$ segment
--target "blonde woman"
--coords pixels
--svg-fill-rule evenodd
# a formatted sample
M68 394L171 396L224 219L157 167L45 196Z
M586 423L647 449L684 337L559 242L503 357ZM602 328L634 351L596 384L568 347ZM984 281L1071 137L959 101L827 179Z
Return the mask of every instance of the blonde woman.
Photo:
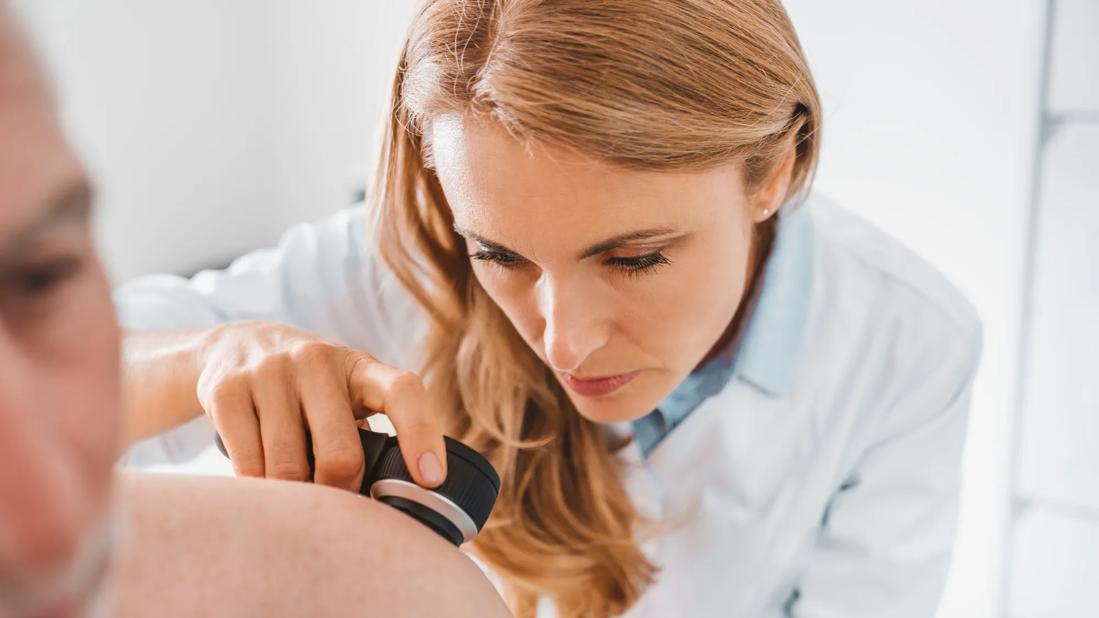
M392 86L392 103L369 204L290 231L278 247L242 257L226 271L142 279L119 290L117 298L127 333L128 436L141 439L205 416L133 452L183 458L222 433L238 474L308 480L303 426L310 428L318 458L315 482L354 488L363 474L353 427L374 410L390 417L418 483L435 487L446 472L437 462L445 432L488 455L504 479L498 504L484 532L465 548L487 568L517 616L933 616L949 563L968 403L980 352L980 325L971 306L935 271L881 232L810 191L821 135L821 108L808 65L787 15L778 0L437 0L425 2L408 32Z

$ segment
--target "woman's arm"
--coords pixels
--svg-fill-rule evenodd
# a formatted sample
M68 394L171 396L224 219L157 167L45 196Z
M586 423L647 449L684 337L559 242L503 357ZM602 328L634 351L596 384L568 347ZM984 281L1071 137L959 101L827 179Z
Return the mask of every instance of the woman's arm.
M469 558L422 525L389 506L349 493L319 486L287 482L166 475L127 474L122 477L120 497L128 527L113 579L116 616L410 616L452 616L491 617L511 615L493 586Z
M125 396L123 403L122 424L122 448L127 449L136 442L168 431L202 414L203 410L198 400L196 385L201 368L199 362L201 351L216 327L166 331L133 331L125 334L123 350L123 380Z
M363 459L354 422L373 411L384 411L407 447L406 461L413 476L427 487L439 483L428 479L433 468L445 475L442 435L418 377L398 368L406 364L422 323L421 313L386 267L376 259L369 243L365 210L352 207L317 223L297 225L286 233L277 247L245 255L223 271L204 271L191 279L162 275L143 278L119 288L114 297L125 332L123 362L125 402L123 424L126 444L169 430L205 412L223 438L238 474L304 480L310 477L305 455L306 425L311 429L318 482L356 489ZM161 451L160 457L136 457L146 463L188 459L212 443L213 431L208 423L169 434L130 451ZM418 458L429 450L441 461L436 467Z

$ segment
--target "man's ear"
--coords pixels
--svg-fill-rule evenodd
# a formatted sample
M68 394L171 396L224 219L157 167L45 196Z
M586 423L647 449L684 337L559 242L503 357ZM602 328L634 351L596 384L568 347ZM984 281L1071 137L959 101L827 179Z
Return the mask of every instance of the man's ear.
M753 221L759 223L774 215L784 202L790 185L793 167L797 157L796 147L791 142L787 148L782 160L765 183L753 196Z

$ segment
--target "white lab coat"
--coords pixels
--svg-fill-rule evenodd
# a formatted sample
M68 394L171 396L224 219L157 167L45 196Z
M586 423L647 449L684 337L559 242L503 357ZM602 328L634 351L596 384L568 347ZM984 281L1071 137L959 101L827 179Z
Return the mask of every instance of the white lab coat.
M958 499L960 463L972 382L980 356L981 328L973 308L942 276L887 235L816 194L803 207L812 224L801 255L785 258L802 264L811 284L769 294L787 276L780 270L765 286L742 345L743 366L721 391L694 410L644 458L635 443L618 455L630 463L625 485L642 513L660 518L688 514L687 524L672 533L646 542L642 548L663 571L627 616L658 617L700 616L830 618L929 618L934 616L950 561ZM121 321L129 329L177 328L259 318L292 323L334 341L370 352L385 363L414 370L410 354L424 326L424 315L367 246L364 209L350 208L321 221L292 228L276 248L245 255L225 271L206 271L189 280L171 276L146 277L121 287L115 295ZM210 446L213 433L208 421L204 419L134 447L124 460L131 466L184 461ZM628 422L606 425L609 434L630 432ZM543 601L539 616L553 616L552 606Z

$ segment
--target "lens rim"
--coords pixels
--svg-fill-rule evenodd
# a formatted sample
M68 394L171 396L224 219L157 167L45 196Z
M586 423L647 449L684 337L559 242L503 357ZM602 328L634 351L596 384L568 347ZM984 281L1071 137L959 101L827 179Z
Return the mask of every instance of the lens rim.
M372 499L384 501L384 498L399 498L413 502L436 513L451 523L459 532L461 536L461 542L467 542L476 536L479 530L476 524L466 511L446 496L402 479L388 478L383 478L375 481L370 485L369 494Z

